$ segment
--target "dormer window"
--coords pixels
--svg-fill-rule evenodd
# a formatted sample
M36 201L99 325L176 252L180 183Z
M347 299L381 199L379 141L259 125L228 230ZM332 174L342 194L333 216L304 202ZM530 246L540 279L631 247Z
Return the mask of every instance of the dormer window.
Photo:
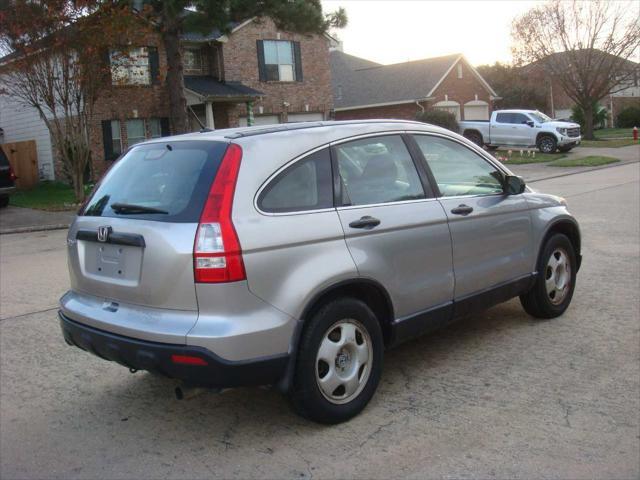
M183 64L185 73L202 73L202 53L200 49L188 48L184 50L183 59Z

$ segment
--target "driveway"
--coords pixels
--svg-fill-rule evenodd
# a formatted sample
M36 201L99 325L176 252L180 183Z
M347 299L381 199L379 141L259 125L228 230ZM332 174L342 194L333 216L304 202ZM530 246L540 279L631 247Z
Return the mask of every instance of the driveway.
M180 402L172 397L173 382L141 372L135 374L63 343L56 320L55 302L68 286L63 231L0 235L0 477L49 479L130 478L367 478L638 478L640 474L640 301L640 164L631 164L537 182L537 189L565 196L582 225L584 258L572 306L560 319L538 322L525 314L516 299L386 353L383 376L376 396L362 414L341 426L321 426L296 417L278 392L256 388L237 389Z
M75 212L53 212L9 206L0 210L0 234L19 231L44 230L67 227L73 220L75 216Z

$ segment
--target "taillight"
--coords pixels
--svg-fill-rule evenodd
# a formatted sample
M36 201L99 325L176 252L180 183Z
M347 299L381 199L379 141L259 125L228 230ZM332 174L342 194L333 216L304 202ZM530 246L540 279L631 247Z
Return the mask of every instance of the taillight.
M235 144L230 144L227 149L212 185L202 213L194 245L194 274L196 282L205 283L211 283L230 282L244 280L246 277L239 240L231 219L234 193L242 156L242 148Z
M15 182L18 178L15 174L12 167L10 165L9 167L9 177L12 182Z

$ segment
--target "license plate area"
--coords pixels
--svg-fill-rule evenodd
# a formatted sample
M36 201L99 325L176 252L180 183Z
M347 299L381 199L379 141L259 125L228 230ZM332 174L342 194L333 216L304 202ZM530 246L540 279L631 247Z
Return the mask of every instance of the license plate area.
M143 252L143 248L131 246L83 241L80 241L84 251L84 256L85 275L99 280L122 285L133 286L137 286L140 280Z

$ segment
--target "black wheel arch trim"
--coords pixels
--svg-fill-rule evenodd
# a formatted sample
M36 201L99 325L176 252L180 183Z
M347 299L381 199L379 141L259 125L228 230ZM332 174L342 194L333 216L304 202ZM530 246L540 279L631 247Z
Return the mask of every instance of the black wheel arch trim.
M565 217L556 220L549 224L542 235L537 249L536 262L536 267L545 244L552 232L560 233L565 235L567 234L557 227L569 226L569 228L575 230L575 238L572 238L571 235L567 235L569 239L574 247L574 252L576 259L576 271L579 271L582 260L581 245L582 247L581 231L578 222L574 219L569 217Z

